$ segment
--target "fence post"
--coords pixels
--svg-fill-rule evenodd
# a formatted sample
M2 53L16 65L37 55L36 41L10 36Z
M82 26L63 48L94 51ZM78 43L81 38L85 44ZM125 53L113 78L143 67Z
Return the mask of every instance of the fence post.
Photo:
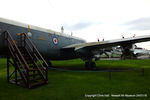
M111 71L109 71L109 80L111 80Z

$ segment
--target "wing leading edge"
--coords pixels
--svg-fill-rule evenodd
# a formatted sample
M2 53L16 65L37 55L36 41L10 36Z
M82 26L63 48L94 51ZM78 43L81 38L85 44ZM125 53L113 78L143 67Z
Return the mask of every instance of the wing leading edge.
M119 39L107 41L97 42L82 43L76 44L71 45L61 48L65 50L66 49L73 49L75 51L81 49L96 50L97 50L110 47L121 45L127 44L131 44L143 42L150 41L150 35L146 35L144 36L140 36L129 38Z

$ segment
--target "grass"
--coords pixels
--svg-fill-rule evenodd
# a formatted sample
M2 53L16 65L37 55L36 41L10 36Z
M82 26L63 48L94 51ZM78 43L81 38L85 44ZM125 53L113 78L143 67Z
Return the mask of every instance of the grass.
M96 61L96 63L97 67L102 68L150 68L150 61L148 60L98 60L100 61ZM84 62L82 60L78 59L74 60L64 61L52 61L53 66L55 67L59 66L60 67L77 67L84 68Z
M125 72L112 72L111 75L111 81L109 78L109 73L107 72L71 72L59 71L49 70L49 84L44 86L39 87L34 89L30 89L24 88L11 84L7 83L6 76L6 60L4 59L0 59L0 100L100 100L98 99L105 100L136 100L149 100L150 98L150 61L148 60L134 60L112 61L107 61L105 60L96 62L97 66L101 68L136 68L136 70L129 71ZM115 94L147 94L148 97L139 97L135 98L129 97L131 98L123 97L119 98L107 97L97 97L93 98L85 97L85 94L89 95L94 94L110 94L108 95ZM84 67L84 62L78 59L74 59L76 60L62 61L54 61L52 62L53 66L78 67ZM144 77L142 74L141 68L145 68Z

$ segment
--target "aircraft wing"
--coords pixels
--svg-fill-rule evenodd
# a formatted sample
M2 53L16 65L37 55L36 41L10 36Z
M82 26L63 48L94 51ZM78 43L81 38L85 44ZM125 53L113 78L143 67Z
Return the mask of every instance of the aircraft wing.
M146 35L144 36L140 36L129 38L119 39L107 41L95 42L83 43L70 45L62 48L63 50L68 49L73 49L74 51L83 49L86 50L84 49L89 50L91 51L92 50L93 51L105 48L116 46L121 45L125 45L137 43L142 42L150 41L150 35Z

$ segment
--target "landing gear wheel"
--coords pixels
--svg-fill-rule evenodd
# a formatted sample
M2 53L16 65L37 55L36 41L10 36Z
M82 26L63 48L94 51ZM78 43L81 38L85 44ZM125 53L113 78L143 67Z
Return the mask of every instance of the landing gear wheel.
M91 62L91 69L96 69L96 65L95 62Z
M90 69L90 62L85 62L85 67L86 69Z
M93 69L91 70L96 69L96 65L95 62L85 62L85 68L89 70L91 69Z

